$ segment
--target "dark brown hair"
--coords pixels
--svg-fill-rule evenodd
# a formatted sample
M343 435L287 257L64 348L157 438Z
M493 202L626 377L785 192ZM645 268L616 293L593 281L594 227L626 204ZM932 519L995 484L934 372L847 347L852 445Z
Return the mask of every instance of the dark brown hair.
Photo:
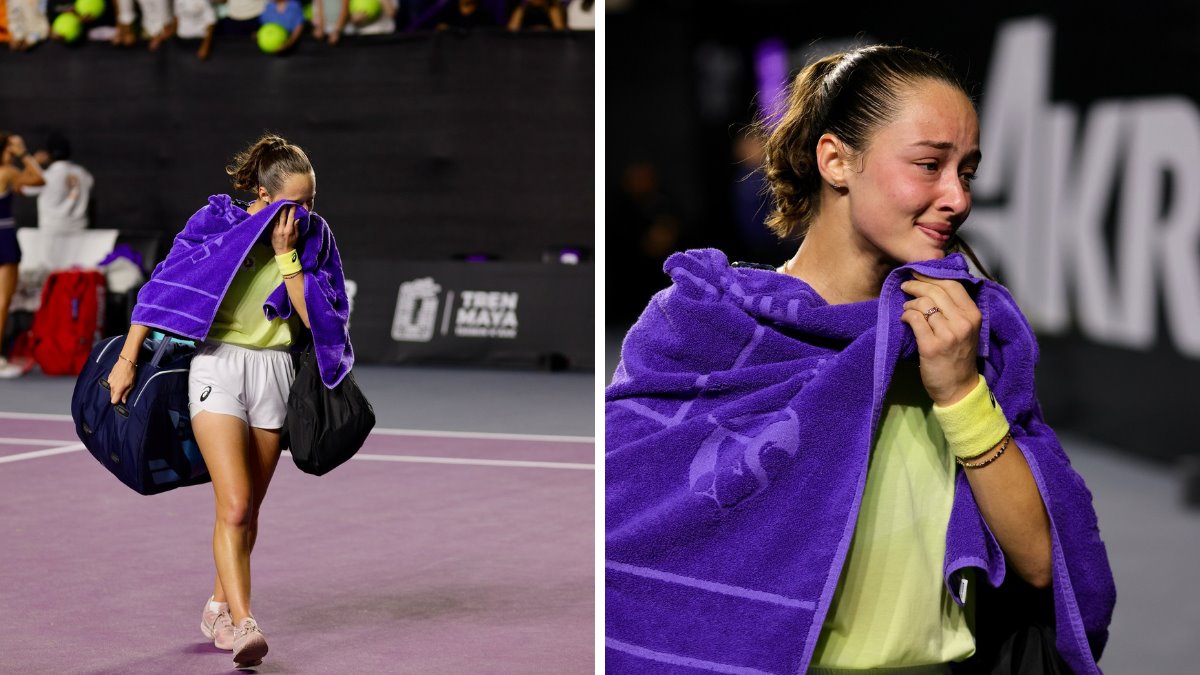
M269 133L264 135L248 148L235 156L230 165L226 167L226 173L232 177L234 189L255 192L259 186L265 187L268 193L273 195L282 189L287 176L295 174L307 174L313 172L312 165L304 151L298 146L290 144L282 137Z
M916 49L898 46L872 45L829 55L811 63L801 71L792 82L785 110L777 121L763 116L754 127L763 139L766 158L763 169L775 207L766 220L768 227L781 239L799 240L804 237L820 206L821 178L816 162L816 144L823 134L831 133L857 154L865 151L873 133L894 119L901 107L906 90L922 80L931 80L952 86L971 99L962 82L950 67L938 56ZM949 252L964 252L984 276L992 278L966 243L955 234Z
M774 200L774 210L767 219L768 226L782 239L802 239L818 210L822 179L816 163L816 144L823 134L831 133L857 154L865 150L872 134L895 118L907 89L920 80L929 79L946 83L966 93L964 88L949 67L935 56L919 50L894 46L875 45L829 55L810 64L793 79L784 113L772 127L773 120L763 119L756 126L764 138L766 180Z

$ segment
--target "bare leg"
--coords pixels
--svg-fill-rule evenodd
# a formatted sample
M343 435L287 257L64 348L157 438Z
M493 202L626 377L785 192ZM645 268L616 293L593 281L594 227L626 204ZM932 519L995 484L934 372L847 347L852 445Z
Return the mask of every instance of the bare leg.
M248 547L251 554L257 537L259 513L268 487L281 455L279 430L269 430L251 427L249 439L249 466L253 489L253 510L248 535ZM218 571L214 584L214 602L227 602L225 591L221 582L221 576Z
M216 599L228 601L235 622L250 616L250 587L249 540L250 526L253 521L253 486L249 457L249 438L246 424L238 417L208 412L201 412L192 418L192 427L211 477L215 496L216 514L213 537L214 561L225 597Z
M0 340L2 340L6 329L11 301L17 288L18 278L18 263L13 263L0 265Z

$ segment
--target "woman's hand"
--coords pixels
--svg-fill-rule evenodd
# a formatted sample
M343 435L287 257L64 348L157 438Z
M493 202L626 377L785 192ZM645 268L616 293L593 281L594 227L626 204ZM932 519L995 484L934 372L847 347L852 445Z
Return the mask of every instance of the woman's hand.
M110 393L110 403L114 405L127 402L128 395L132 390L135 382L136 370L129 362L119 358L106 379L109 385Z
M979 309L961 284L957 281L935 279L914 273L914 279L901 284L901 289L915 298L905 303L901 321L909 325L915 334L919 356L922 381L933 402L943 407L951 405L970 393L978 383L977 350L982 317Z
M27 149L23 139L18 135L11 135L9 138L8 147L9 151L16 157L20 157L27 154Z
M272 245L276 255L282 254L295 249L298 238L298 229L296 225L294 204L279 209L271 239Z

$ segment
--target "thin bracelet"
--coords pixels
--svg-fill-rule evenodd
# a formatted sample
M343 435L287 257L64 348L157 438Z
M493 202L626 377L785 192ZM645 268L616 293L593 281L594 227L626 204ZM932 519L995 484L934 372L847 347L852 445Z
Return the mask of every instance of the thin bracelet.
M118 354L118 358L127 362L130 363L132 367L137 368L137 364L133 361L132 361L120 354Z
M958 464L966 468L975 469L984 467L995 461L1004 454L1012 438L1011 432L1006 434L996 454L983 462L971 463L960 458L955 458ZM978 457L970 458L975 460Z
M303 271L298 271L291 274L282 276L283 279L290 279L295 277L301 274L302 272Z

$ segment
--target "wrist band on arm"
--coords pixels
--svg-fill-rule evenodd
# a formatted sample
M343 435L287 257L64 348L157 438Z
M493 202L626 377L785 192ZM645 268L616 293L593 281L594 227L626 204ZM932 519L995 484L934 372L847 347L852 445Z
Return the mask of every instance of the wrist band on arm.
M971 458L966 458L956 457L956 460L959 465L969 469L975 469L984 467L996 461L999 457L1003 455L1013 439L1011 433L1007 433L1004 437L996 452L990 457L985 460L978 462L973 461L992 452L990 448L979 455Z
M275 256L275 260L282 275L287 276L300 272L303 268L299 261L298 252L294 249Z
M974 459L991 450L1009 434L1010 428L1002 410L989 389L984 377L980 374L978 385L965 397L956 403L944 407L934 404L933 410L952 453L959 459Z

